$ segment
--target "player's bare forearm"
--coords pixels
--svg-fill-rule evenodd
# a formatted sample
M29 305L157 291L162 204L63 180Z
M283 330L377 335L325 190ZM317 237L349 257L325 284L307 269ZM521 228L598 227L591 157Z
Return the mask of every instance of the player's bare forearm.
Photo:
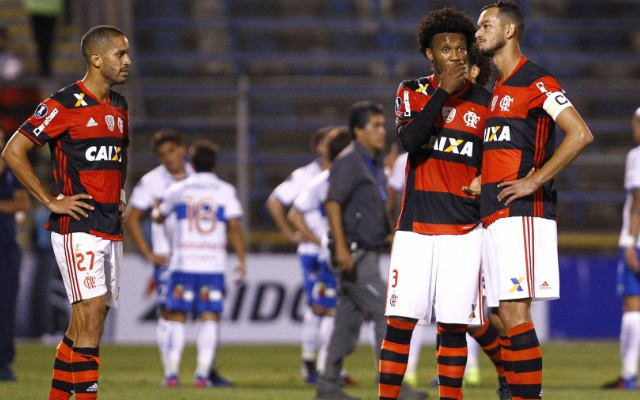
M22 184L26 187L29 192L47 207L55 199L38 179L32 166L27 157L28 152L35 147L34 143L22 134L17 131L9 141L2 153L2 157Z
M277 197L272 194L268 199L266 203L267 208L280 231L285 234L285 235L289 241L295 244L299 244L301 241L301 234L294 229L287 221L284 205L281 202Z
M140 222L145 211L130 206L127 213L127 217L124 222L124 227L131 236L136 247L143 256L148 260L156 264L154 258L154 254L144 236ZM161 262L159 265L164 263Z
M15 191L12 198L7 200L0 201L0 213L10 214L14 214L20 211L28 211L30 208L30 197L26 189L20 189Z
M635 189L631 192L633 199L630 211L628 235L634 240L628 244L625 249L625 261L632 271L636 273L640 273L640 262L636 247L637 240L640 233L640 189Z
M240 219L236 218L228 221L227 228L228 226L228 232L229 242L232 248L238 257L239 263L237 267L238 275L236 278L236 282L240 282L243 280L246 273L246 250L244 236L241 224Z
M574 161L583 150L593 141L593 137L590 131L574 107L569 107L560 113L556 119L556 123L566 134L564 139L553 155L539 170L530 172L526 177L514 181L500 182L497 187L503 189L498 196L499 201L506 200L506 206L516 199L532 194L536 189L565 169L570 163Z
M304 220L304 215L294 207L291 207L287 216L288 219L291 223L303 236L306 241L310 241L319 246L321 245L321 241L315 235L307 225Z

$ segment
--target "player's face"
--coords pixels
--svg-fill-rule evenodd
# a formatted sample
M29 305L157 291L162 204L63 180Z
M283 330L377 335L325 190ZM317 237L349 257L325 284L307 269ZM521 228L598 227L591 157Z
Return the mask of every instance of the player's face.
M159 158L161 162L167 169L171 173L178 173L182 171L184 167L184 161L186 153L186 149L183 145L179 145L171 141L168 141L163 143L158 147L157 152Z
M356 127L354 130L357 139L364 147L373 152L376 152L384 150L386 143L386 138L385 119L383 115L379 114L372 114L364 128L360 128Z
M435 71L439 74L441 74L445 66L450 63L467 63L467 48L466 37L460 33L438 33L433 38L431 48L426 48L426 57L430 60Z
M478 21L478 29L475 36L479 47L480 52L483 56L492 57L506 44L506 39L504 33L504 26L498 16L499 9L496 7L492 7L482 12Z
M102 61L101 70L103 77L107 79L112 85L125 83L127 79L131 62L129 55L129 46L128 41L125 36L118 36L111 39L109 45L105 46L104 52L101 56Z

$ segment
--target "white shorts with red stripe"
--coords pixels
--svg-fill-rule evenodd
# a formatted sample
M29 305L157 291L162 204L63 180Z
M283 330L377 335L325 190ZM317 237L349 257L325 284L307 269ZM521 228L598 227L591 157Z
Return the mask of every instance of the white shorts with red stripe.
M456 324L481 325L484 320L484 309L481 296L481 262L482 228L479 226L470 232L463 235L427 235L411 232L397 231L394 236L389 271L386 310L386 316L398 316L431 321L433 310L437 322Z
M487 227L483 243L483 265L485 277L485 290L486 302L489 307L497 307L500 300L509 300L530 298L534 300L553 300L559 298L560 288L557 243L557 226L556 221L537 217L509 217L499 219Z
M71 304L84 300L105 295L106 306L117 307L119 284L120 267L122 262L122 242L109 240L85 233L77 233L59 234L52 231L51 236L54 253L63 279L68 297Z

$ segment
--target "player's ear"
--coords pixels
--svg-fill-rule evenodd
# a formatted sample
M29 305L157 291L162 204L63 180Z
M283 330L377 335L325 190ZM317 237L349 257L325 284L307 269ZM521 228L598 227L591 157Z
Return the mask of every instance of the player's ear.
M94 52L91 56L91 61L94 67L98 69L100 68L101 64L101 57L99 54L95 53Z
M432 50L430 48L426 48L425 50L425 54L428 60L430 61L434 61L434 58Z
M516 37L516 27L514 23L507 23L505 26L505 34L506 38L510 39L514 37Z

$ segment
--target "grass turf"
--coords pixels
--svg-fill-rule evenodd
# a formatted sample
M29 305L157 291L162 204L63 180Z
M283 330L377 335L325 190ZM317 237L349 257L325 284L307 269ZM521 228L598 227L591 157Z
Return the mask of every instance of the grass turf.
M235 383L233 388L195 389L191 382L195 365L196 349L191 345L185 349L181 370L181 387L173 389L162 388L159 384L162 377L162 371L156 347L150 346L127 346L103 345L101 349L100 386L99 399L106 400L138 399L145 400L251 399L282 400L313 399L315 395L314 386L306 384L300 378L300 351L298 346L221 346L217 359L221 375ZM604 399L637 399L640 393L636 391L600 390L600 385L617 377L619 373L619 347L616 341L591 342L567 341L543 345L544 379L544 398L569 400ZM46 346L36 343L19 343L16 360L13 367L18 379L16 383L0 382L0 400L47 399L55 350L55 346ZM346 368L359 385L345 389L348 393L368 400L378 399L371 347L362 346L346 359ZM495 371L488 358L480 354L482 383L479 387L464 388L464 400L497 400ZM435 375L434 348L427 346L423 348L418 376L420 388L428 390L430 398L437 398L437 389L427 387L428 380Z

